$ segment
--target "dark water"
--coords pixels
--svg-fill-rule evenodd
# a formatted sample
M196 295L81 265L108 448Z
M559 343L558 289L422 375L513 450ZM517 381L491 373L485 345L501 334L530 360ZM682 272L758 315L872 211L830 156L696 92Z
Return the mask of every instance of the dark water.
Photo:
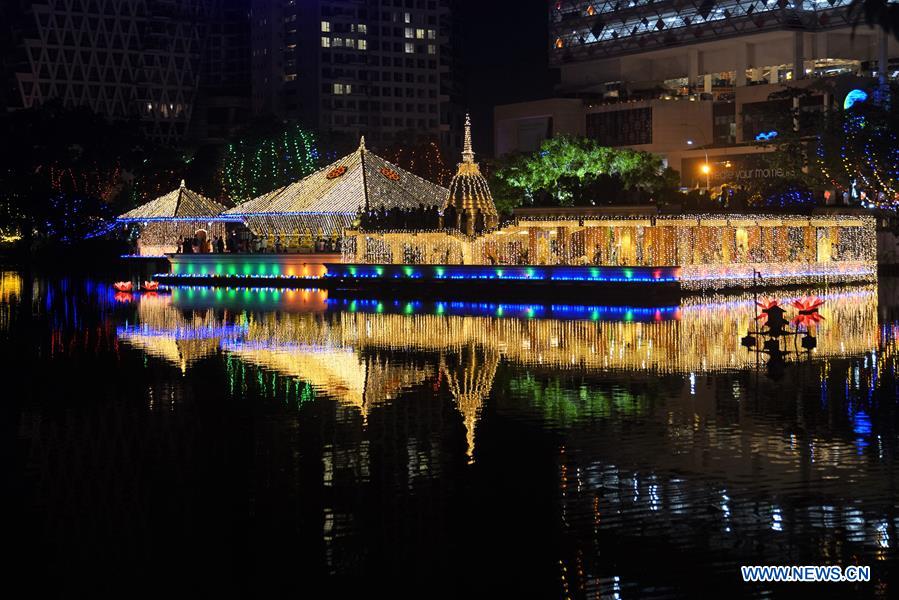
M0 330L5 390L6 540L15 557L4 566L36 596L195 596L636 598L663 597L895 597L897 593L897 350L899 319L894 282L826 293L814 356L790 359L777 380L738 343L754 314L749 299L699 299L653 310L341 300L313 291L181 289L170 294L117 296L105 284L73 279L40 279L5 271L0 280ZM738 569L742 564L870 564L873 582L862 584L743 584Z

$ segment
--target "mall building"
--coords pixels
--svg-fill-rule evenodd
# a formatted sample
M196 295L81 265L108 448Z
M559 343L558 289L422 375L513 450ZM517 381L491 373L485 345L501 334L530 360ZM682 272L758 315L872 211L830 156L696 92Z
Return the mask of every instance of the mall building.
M783 174L762 167L752 156L764 151L758 142L776 134L766 116L781 103L786 112L795 101L802 110L814 111L842 105L851 91L860 89L870 97L880 83L899 74L899 42L861 24L854 31L847 13L850 0L805 0L795 3L754 0L655 2L648 0L554 0L549 3L550 63L561 72L556 97L495 107L495 156L536 150L544 139L560 134L585 135L609 146L634 148L662 155L671 167L681 172L683 186L702 187L737 178L776 177ZM813 93L799 100L770 99L771 94L790 86L807 88ZM711 168L707 178L702 168L707 160Z

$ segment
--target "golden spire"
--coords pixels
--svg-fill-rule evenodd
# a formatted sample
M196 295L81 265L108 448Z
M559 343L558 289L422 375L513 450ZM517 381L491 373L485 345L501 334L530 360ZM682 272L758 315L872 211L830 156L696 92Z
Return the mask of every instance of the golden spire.
M180 188L183 189L186 187L186 183L185 179L182 179L180 183Z
M466 114L465 121L464 133L463 152L462 150L463 163L470 164L474 162L474 153L472 148L471 135L471 123L469 114Z
M360 151L364 151L366 150L365 143L365 139L363 134L360 138L359 149Z

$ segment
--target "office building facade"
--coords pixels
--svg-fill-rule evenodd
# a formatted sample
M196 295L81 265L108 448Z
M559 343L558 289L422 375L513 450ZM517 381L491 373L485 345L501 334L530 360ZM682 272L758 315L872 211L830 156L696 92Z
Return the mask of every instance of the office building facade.
M549 4L550 62L561 72L556 98L495 107L495 154L534 150L544 138L557 134L587 135L609 146L631 147L664 155L670 166L680 171L684 185L696 185L699 166L707 160L736 165L752 163L751 155L763 151L756 142L770 133L762 116L771 105L770 94L788 87L802 87L814 91L800 109L817 110L838 104L852 88L875 89L880 79L894 77L899 66L899 47L894 40L862 25L853 32L847 14L848 0L804 2L800 5L748 0L721 2L648 3L642 0L593 2L552 0Z
M376 147L417 139L432 139L449 148L459 147L462 113L456 101L458 90L453 69L456 57L452 0L252 0L253 112L295 119L320 132L329 132L355 138L364 134L369 145Z

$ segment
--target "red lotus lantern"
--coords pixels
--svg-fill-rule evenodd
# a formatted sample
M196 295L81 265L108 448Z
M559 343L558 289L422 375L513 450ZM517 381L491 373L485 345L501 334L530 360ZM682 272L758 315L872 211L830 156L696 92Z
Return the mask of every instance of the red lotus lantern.
M118 303L128 303L132 302L133 298L132 294L128 292L117 292L114 297L115 301Z
M807 326L812 324L816 324L825 318L819 314L818 309L825 302L819 298L815 297L813 298L805 298L801 300L797 300L792 303L792 306L798 309L798 315L791 321L795 325L803 324Z
M144 281L142 287L143 291L153 292L157 291L159 286L159 282L155 281Z
M757 305L761 308L761 312L756 316L756 320L763 320L768 318L769 313L771 309L778 306L778 300L770 300L768 301L757 302Z
M131 281L118 281L113 284L114 289L119 292L133 292L133 285Z

